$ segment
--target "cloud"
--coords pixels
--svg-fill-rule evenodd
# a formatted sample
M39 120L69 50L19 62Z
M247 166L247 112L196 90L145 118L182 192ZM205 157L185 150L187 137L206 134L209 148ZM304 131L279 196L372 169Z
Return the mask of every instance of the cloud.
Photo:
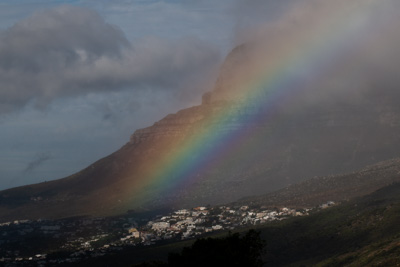
M293 87L290 96L291 100L297 99L301 108L306 104L325 104L334 98L339 101L346 101L352 103L359 101L371 101L377 98L398 99L400 92L398 88L400 81L400 34L397 30L400 26L400 19L396 12L400 7L400 2L395 0L376 1L372 0L345 0L329 1L309 0L267 1L255 0L249 1L239 0L235 9L235 15L237 19L235 42L239 44L245 43L255 45L245 58L253 58L242 64L246 66L244 71L239 68L239 73L236 78L246 72L258 71L263 75L279 70L278 74L291 83L286 83L286 87ZM293 104L284 103L288 106Z
M36 155L35 159L34 159L30 162L28 164L24 170L24 173L28 173L33 171L43 164L47 161L51 159L51 155L48 153L41 153Z
M99 14L92 10L79 7L63 6L36 13L27 19L20 21L6 30L0 32L0 114L8 112L21 108L31 102L38 106L45 106L54 99L62 97L84 95L91 92L114 92L119 90L134 89L168 90L177 95L184 94L183 91L199 89L194 84L200 81L198 77L210 74L218 62L219 52L215 47L194 37L171 41L154 37L148 37L130 42L119 28L106 22Z

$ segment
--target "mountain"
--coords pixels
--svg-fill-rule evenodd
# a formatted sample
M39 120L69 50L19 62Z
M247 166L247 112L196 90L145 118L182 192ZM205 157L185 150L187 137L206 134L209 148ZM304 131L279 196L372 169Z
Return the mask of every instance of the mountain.
M265 195L248 197L240 200L235 203L238 205L251 205L275 207L282 207L286 206L302 208L306 207L311 208L330 201L338 202L347 201L352 199L370 194L383 187L396 183L400 183L400 159L394 159L375 164L367 167L362 170L340 175L323 177L315 177Z
M254 54L251 45L243 45L234 49L227 57L213 91L204 94L202 104L170 114L149 127L135 131L128 142L116 152L98 161L79 172L63 179L0 191L0 221L18 219L57 218L84 215L106 215L123 213L129 210L138 212L162 208L174 208L230 202L246 196L265 194L314 176L325 176L353 171L375 163L398 157L400 149L400 107L397 103L397 91L376 86L350 99L344 95L336 96L327 92L328 97L314 97L316 92L314 87L298 83L288 89L284 83L258 77L252 69L259 69L258 64L250 64Z

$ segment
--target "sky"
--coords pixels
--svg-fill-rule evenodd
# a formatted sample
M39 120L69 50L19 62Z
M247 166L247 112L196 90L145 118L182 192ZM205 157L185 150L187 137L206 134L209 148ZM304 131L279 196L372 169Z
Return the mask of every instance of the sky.
M258 23L253 14L262 11L264 21L279 11L273 0L268 8L258 0L252 1L251 9L243 0L159 0L5 0L0 3L0 190L8 188L66 177L86 167L97 160L115 151L128 142L130 135L137 129L150 126L168 114L200 103L202 94L212 89L222 60L233 47L242 40L238 33L247 25Z

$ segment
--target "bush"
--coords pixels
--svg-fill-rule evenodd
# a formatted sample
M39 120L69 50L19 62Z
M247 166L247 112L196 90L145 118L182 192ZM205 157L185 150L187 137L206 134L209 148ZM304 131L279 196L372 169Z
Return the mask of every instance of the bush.
M168 266L248 266L262 266L263 262L261 258L265 245L265 242L260 237L260 233L254 230L249 230L246 234L242 236L238 233L233 234L229 233L225 238L205 238L199 239L190 247L185 247L181 253L170 253L168 257Z

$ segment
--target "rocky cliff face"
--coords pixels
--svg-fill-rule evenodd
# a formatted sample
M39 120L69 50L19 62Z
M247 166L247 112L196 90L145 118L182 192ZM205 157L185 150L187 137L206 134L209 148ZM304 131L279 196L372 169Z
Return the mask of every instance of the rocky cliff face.
M234 50L228 57L222 68L215 90L204 95L202 105L189 108L167 116L149 127L135 131L127 144L114 153L100 160L78 173L64 179L7 190L0 192L0 219L5 220L20 218L55 218L82 215L103 215L119 213L132 209L139 211L164 207L180 207L220 203L236 200L245 196L267 193L311 177L349 172L377 162L397 157L400 150L400 108L390 95L384 98L368 97L356 103L335 101L321 104L299 100L289 109L285 101L274 104L266 111L248 101L243 105L229 90L235 91L235 79L241 75L242 68L234 67L246 63L247 48L242 46ZM215 135L228 136L231 140L215 153L203 158L194 150L190 156L192 161L201 160L204 167L188 174L183 178L191 183L189 187L176 187L170 191L161 191L156 188L144 188L137 192L131 188L143 179L155 163L171 156L193 136L211 130ZM206 147L215 145L204 139L202 144Z
M166 137L182 138L188 134L192 128L201 122L212 110L207 109L205 106L198 106L182 110L175 114L170 114L161 120L155 123L153 126L142 129L136 130L130 138L129 145L133 145L139 143L153 140Z

